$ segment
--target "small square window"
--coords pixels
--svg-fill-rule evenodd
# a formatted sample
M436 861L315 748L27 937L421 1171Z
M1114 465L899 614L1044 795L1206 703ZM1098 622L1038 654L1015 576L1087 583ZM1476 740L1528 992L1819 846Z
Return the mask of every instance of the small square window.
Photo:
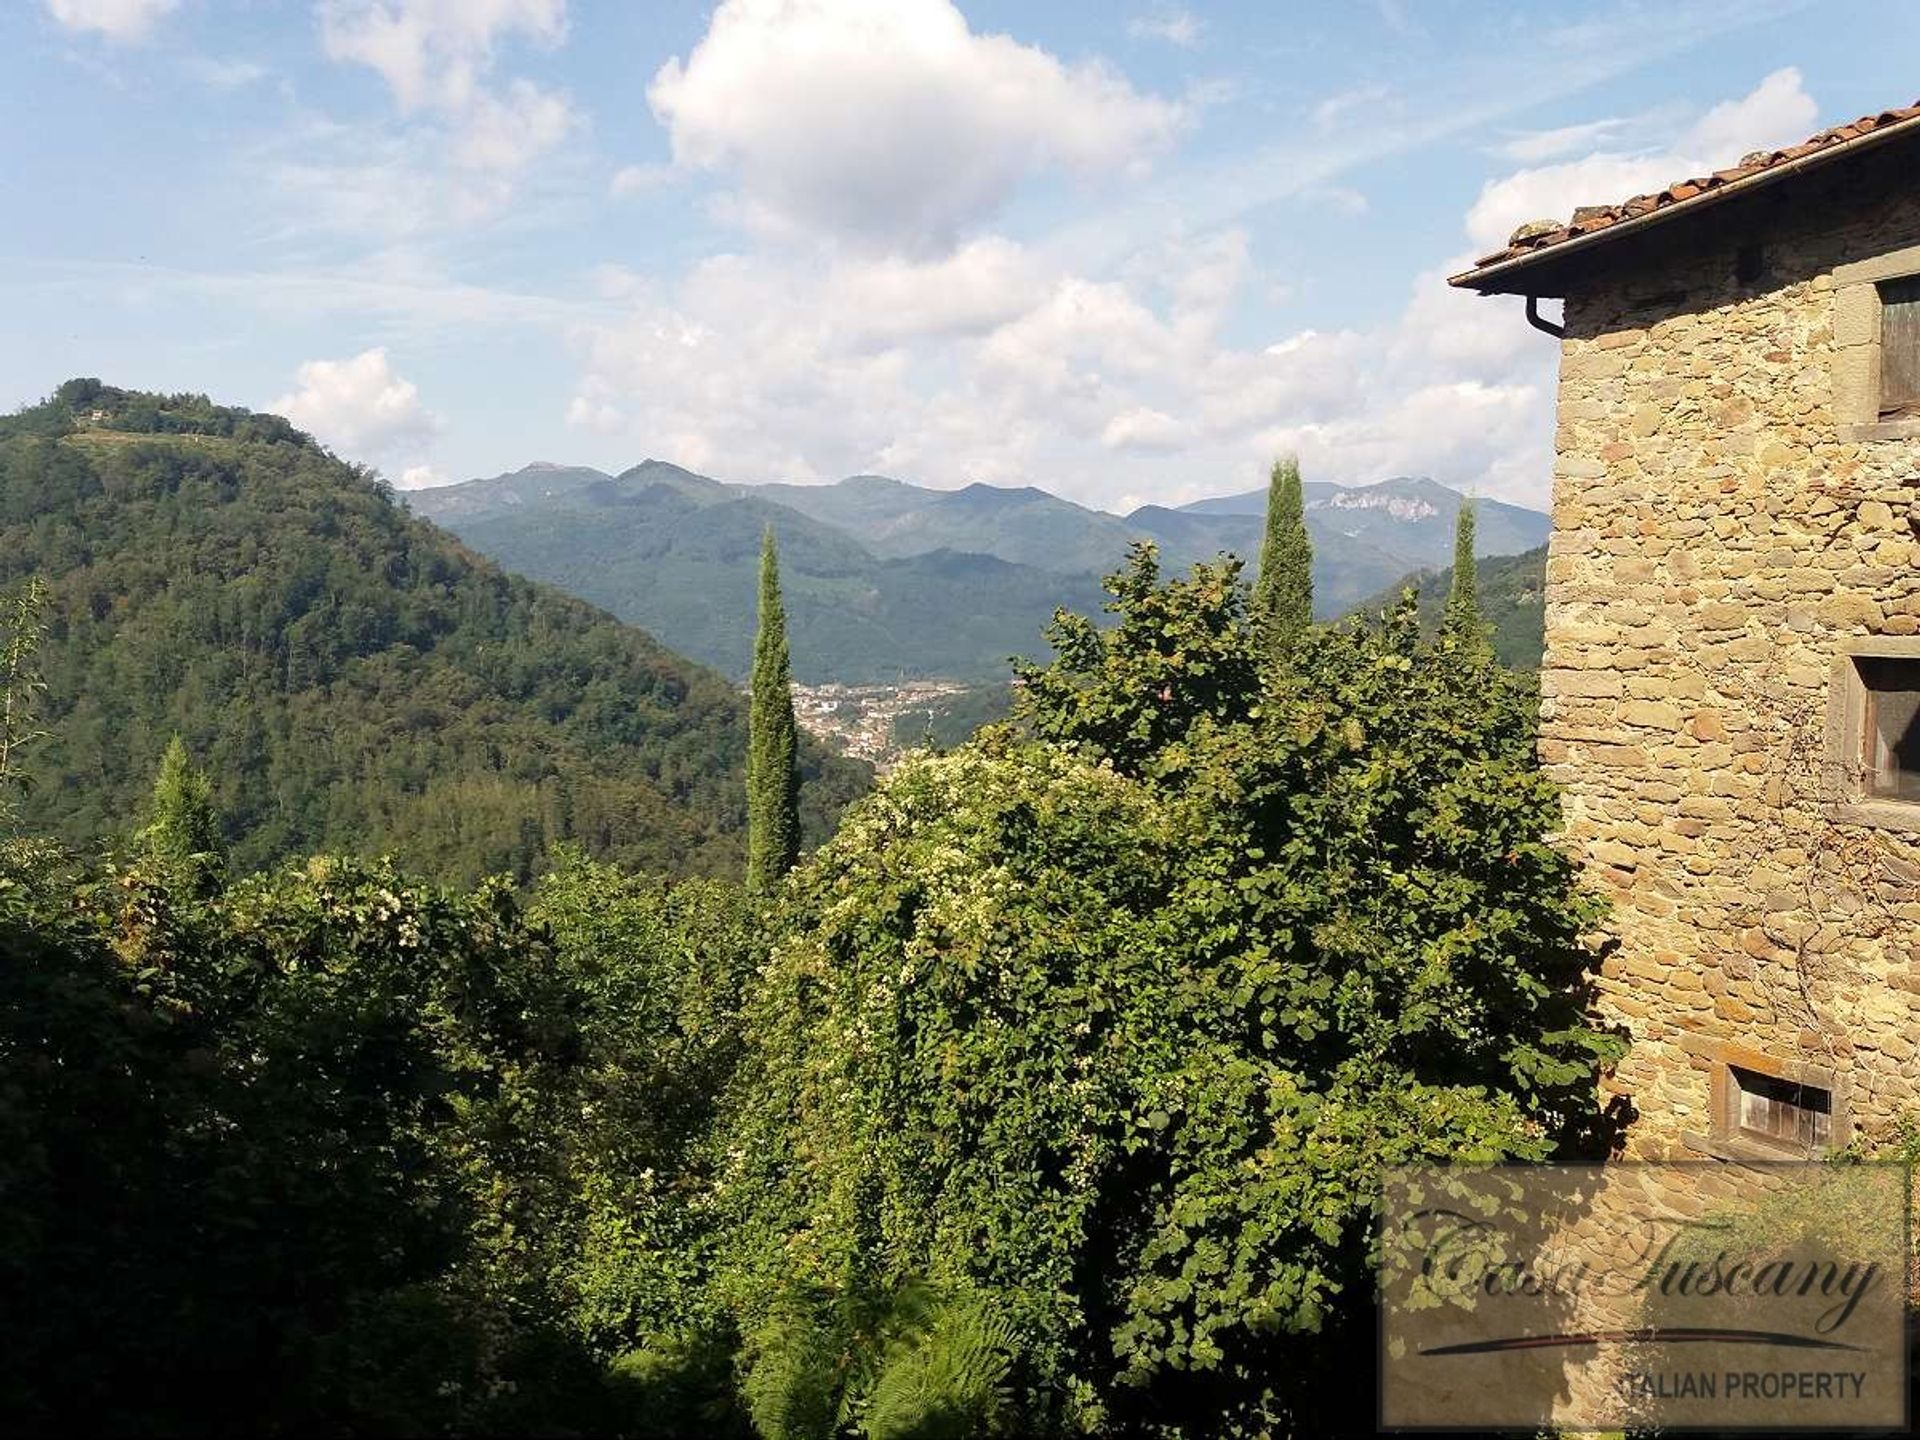
M1832 1094L1826 1089L1735 1066L1728 1067L1733 1089L1730 1128L1743 1138L1802 1149L1825 1149L1832 1141Z
M1920 417L1920 276L1880 283L1879 288L1881 312L1881 380L1880 413L1882 420Z
M1861 685L1863 727L1858 766L1863 794L1869 798L1920 802L1920 658L1861 656L1854 661Z

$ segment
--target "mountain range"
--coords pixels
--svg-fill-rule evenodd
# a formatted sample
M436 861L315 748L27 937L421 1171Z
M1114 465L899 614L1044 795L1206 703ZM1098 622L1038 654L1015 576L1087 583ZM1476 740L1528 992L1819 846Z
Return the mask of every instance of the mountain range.
M506 572L399 505L371 473L339 461L281 418L212 404L203 397L141 394L82 380L63 385L49 401L0 419L0 590L38 576L49 588L38 743L30 747L20 823L83 848L126 836L141 813L160 753L177 733L208 772L241 869L323 849L393 854L426 873L457 882L496 872L530 876L555 844L571 842L637 867L686 875L736 869L744 830L745 701L733 685L584 601ZM803 808L816 838L866 782L867 768L805 743Z
M833 484L731 484L652 459L618 474L538 463L510 473L406 494L407 504L508 568L559 585L646 629L673 648L737 678L746 672L753 630L754 570L763 529L772 525L780 546L795 676L804 683L867 683L931 674L975 681L1004 677L1009 655L1043 650L1042 629L1057 606L1095 612L1101 601L1100 576L1116 569L1135 540L1154 541L1166 565L1180 568L1226 551L1252 560L1260 546L1266 491L1217 497L1181 507L1144 506L1122 516L1091 509L1032 486L932 489L877 475L856 475ZM1448 563L1461 493L1430 479L1404 476L1357 488L1310 482L1306 488L1307 523L1313 543L1316 608L1327 617L1345 612L1403 578ZM1548 517L1520 506L1478 501L1479 553L1492 556L1530 549L1547 537Z

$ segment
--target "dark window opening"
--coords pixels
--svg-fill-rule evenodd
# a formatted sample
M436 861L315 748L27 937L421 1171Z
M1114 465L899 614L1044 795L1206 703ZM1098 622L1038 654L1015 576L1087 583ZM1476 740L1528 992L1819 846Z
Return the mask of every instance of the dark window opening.
M1743 284L1755 284L1763 278L1766 272L1766 252L1760 244L1740 246L1736 253L1735 266L1736 279Z
M1733 1083L1733 1114L1729 1117L1735 1130L1743 1136L1768 1142L1804 1148L1825 1148L1831 1141L1832 1097L1828 1090L1737 1067L1729 1067Z
M1879 287L1882 311L1881 338L1881 418L1920 416L1920 276L1884 283Z
M1860 760L1865 793L1870 797L1920 801L1920 658L1860 657L1856 661L1864 696L1864 730Z

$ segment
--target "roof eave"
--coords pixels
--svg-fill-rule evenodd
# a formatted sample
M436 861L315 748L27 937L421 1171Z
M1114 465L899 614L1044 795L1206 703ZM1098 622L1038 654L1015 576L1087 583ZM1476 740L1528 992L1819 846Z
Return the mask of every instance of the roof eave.
M1479 266L1448 278L1449 286L1490 294L1547 294L1546 290L1505 283L1523 272L1542 270L1573 255L1582 254L1607 241L1642 232L1663 221L1696 215L1718 203L1748 195L1829 162L1852 157L1889 141L1920 134L1920 117L1893 124L1718 186L1690 199L1661 207L1486 266Z

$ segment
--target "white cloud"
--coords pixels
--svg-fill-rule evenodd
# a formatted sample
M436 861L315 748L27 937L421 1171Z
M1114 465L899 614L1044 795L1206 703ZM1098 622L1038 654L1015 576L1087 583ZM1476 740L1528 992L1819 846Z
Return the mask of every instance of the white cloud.
M1544 503L1540 479L1547 473L1545 445L1551 440L1547 404L1552 391L1522 384L1491 386L1475 381L1433 383L1410 391L1384 393L1376 404L1325 420L1278 424L1260 434L1259 443L1267 453L1297 453L1304 471L1315 478L1374 479L1407 474L1434 475L1472 493Z
M617 408L603 401L595 401L584 395L577 395L570 401L566 414L567 423L603 434L617 434L623 427L626 419Z
M859 314L862 331L877 341L982 334L1014 317L1044 294L1044 280L1032 258L1019 246L1001 237L986 237L969 243L944 259L920 264L895 257L863 262L842 262L829 271L824 288L824 304L833 309Z
M1625 154L1602 151L1552 165L1522 170L1486 186L1468 216L1469 235L1480 251L1503 247L1515 226L1537 218L1567 219L1578 204L1620 202L1634 195L1657 190L1675 181L1732 166L1742 155L1755 149L1783 147L1805 138L1817 122L1817 106L1804 89L1800 71L1788 68L1771 73L1747 96L1715 106L1688 127L1668 149Z
M647 93L654 112L670 133L675 161L685 169L721 173L737 186L735 213L765 231L821 234L919 250L943 246L995 212L1029 174L1052 166L1087 176L1139 167L1170 143L1183 117L1179 105L1138 91L1099 61L1072 65L1006 36L975 34L950 0L722 0L704 37L684 61L676 56L660 68Z
M537 166L523 147L528 141L507 117L497 128L480 123L467 137L437 124L395 123L376 118L347 123L305 113L289 126L240 143L237 158L255 188L245 218L257 247L267 253L306 250L340 236L355 242L420 246L450 234L468 239L483 225L492 230L543 229L574 222L588 199L583 184L589 160L569 146L547 153ZM510 112L515 101L511 84L499 105ZM523 156L528 161L522 169L500 168ZM539 101L533 100L532 117L538 119ZM533 143L542 139L536 124Z
M1505 158L1524 164L1532 165L1612 142L1629 123L1620 117L1521 134L1498 147L1498 153Z
M452 483L447 476L430 465L422 464L405 467L397 483L397 488L404 490L414 490L442 486Z
M498 46L509 37L552 48L566 35L566 0L319 0L322 42L329 58L369 66L385 80L403 114L431 116L443 129L454 163L470 171L513 177L563 141L584 123L568 97L513 78L499 92L489 88Z
M293 233L313 231L363 240L409 242L454 225L470 225L498 213L513 196L510 180L445 163L445 138L411 129L392 132L383 127L355 125L263 143L256 151L264 198L274 202L261 217L287 226L269 233L281 244Z
M1684 147L1702 156L1711 168L1725 168L1752 150L1782 148L1805 139L1816 124L1819 108L1804 89L1800 70L1787 66L1770 74L1747 96L1715 106L1692 127Z
M1660 188L1687 173L1698 173L1692 163L1669 154L1629 156L1597 154L1548 166L1522 170L1485 186L1468 214L1468 232L1478 252L1483 253L1506 245L1513 230L1523 223L1540 219L1566 220L1579 204L1614 202Z
M389 455L418 448L434 435L439 423L422 405L416 385L393 372L385 347L375 347L346 360L313 360L299 366L296 389L274 400L270 408L350 458Z
M492 63L497 39L515 34L548 46L560 43L566 29L566 0L318 0L323 44L329 57L366 64L382 75L405 110L438 107L457 109L467 106Z
M458 163L472 170L516 173L566 138L578 119L565 98L543 91L525 79L512 81L503 100L482 92L475 95L460 123L455 138L454 154Z
M1159 40L1184 48L1193 49L1199 44L1204 29L1203 22L1189 10L1179 7L1170 7L1135 17L1128 22L1127 32L1132 38Z
M269 78L273 72L264 64L246 59L223 59L211 56L194 55L186 57L182 63L187 74L197 82L217 91L235 91L257 84Z
M1424 39L1429 33L1413 19L1400 0L1375 0L1375 9L1382 23L1391 32L1402 39Z
M1250 303L1273 279L1256 268L1249 235L1234 225L1169 237L1160 236L1090 265L1085 246L1023 244L988 234L930 259L801 248L712 257L673 281L611 274L602 288L618 315L575 329L583 372L569 415L575 426L728 478L822 480L868 470L936 483L1037 483L1103 508L1151 497L1170 503L1257 484L1275 452L1295 449L1314 478L1358 483L1411 472L1494 497L1545 504L1552 442L1555 346L1525 324L1512 300L1490 301L1448 289L1444 279L1465 257L1436 254L1396 315L1374 326L1247 335ZM1669 149L1639 154L1580 154L1568 135L1528 151L1565 157L1494 181L1464 217L1460 246L1503 241L1515 218L1629 194L1804 133L1814 120L1798 76L1785 71L1734 103L1698 114ZM1323 204L1358 206L1324 179L1308 190Z
M1164 413L1144 407L1136 407L1113 417L1102 430L1099 442L1108 449L1155 453L1168 453L1179 450L1188 441L1190 432L1185 425Z
M156 21L177 8L178 0L46 0L48 10L53 18L68 29L97 32L114 41L130 41L142 38Z
M1277 449L1298 448L1318 478L1360 482L1395 473L1427 473L1486 492L1538 498L1548 347L1513 314L1486 314L1479 333L1503 338L1476 358L1442 353L1464 317L1417 309L1380 331L1301 332L1252 349L1224 341L1224 323L1254 283L1247 235L1234 231L1154 245L1105 280L1073 272L1001 238L982 238L944 261L734 255L706 261L669 288L620 286L624 315L577 330L585 371L568 414L572 424L726 478L824 480L868 470L937 484L1038 482L1084 502L1108 507L1148 493L1173 501L1257 484ZM1177 456L1183 484L1169 486L1168 459Z
M1341 215L1352 218L1363 216L1370 212L1371 206L1366 194L1350 187L1330 186L1308 192L1305 198L1311 203L1323 205Z

